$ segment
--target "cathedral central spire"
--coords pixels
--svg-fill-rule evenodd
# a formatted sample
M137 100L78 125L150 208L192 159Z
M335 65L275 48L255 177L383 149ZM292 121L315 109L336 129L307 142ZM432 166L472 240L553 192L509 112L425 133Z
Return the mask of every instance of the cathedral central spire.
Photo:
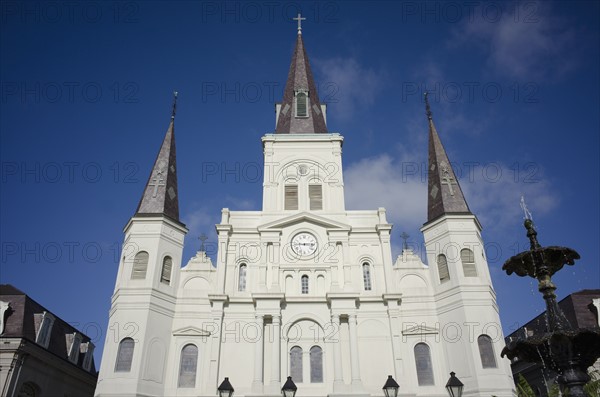
M282 102L278 107L278 113L275 133L282 134L297 134L328 133L324 113L324 109L320 103L316 87L310 66L308 56L305 49L301 32L301 21L305 19L298 15L298 21L298 34L285 88Z
M471 212L467 204L460 186L434 124L427 94L425 93L426 114L428 118L429 128L428 192L428 213L427 222L434 220L443 215L448 214L470 214Z

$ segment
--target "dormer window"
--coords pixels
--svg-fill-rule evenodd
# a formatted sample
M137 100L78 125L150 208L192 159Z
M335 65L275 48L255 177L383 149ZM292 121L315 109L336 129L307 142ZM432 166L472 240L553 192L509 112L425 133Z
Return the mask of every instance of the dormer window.
M296 91L295 98L296 104L295 109L296 107L296 117L308 117L308 91L301 89Z
M53 315L47 312L43 312L42 318L40 326L36 336L36 343L47 349L49 344L53 323L54 325L55 318Z
M76 333L66 335L67 342L67 346L69 346L68 355L68 360L73 363L77 364L79 357L82 340L82 336L78 332L74 332Z

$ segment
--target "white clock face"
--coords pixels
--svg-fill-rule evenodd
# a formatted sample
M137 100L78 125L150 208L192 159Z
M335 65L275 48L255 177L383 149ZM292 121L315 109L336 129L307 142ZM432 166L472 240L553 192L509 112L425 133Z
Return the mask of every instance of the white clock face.
M315 237L310 233L302 232L294 236L291 241L292 248L297 255L303 256L307 256L313 254L317 249L317 241Z

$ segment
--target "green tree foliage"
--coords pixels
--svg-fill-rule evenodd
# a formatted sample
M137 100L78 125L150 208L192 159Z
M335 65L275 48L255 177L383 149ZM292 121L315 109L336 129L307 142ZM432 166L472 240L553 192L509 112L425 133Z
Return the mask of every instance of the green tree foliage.
M517 387L517 391L518 397L535 397L533 390L527 381L522 375L523 374L519 374L518 378Z

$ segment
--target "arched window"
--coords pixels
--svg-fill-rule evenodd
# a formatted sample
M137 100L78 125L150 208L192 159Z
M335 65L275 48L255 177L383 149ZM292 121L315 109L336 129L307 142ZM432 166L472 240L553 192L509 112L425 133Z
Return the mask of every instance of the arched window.
M119 344L115 368L115 372L129 372L131 369L133 355L135 343L132 338L124 338Z
M311 383L323 383L323 368L322 351L321 347L317 346L313 346L310 350L310 379Z
M497 366L493 346L492 339L487 335L480 335L478 338L478 344L482 365L483 368L497 368Z
M181 352L179 374L178 383L178 387L183 388L188 388L195 387L196 374L197 370L198 353L198 349L194 344L189 344L184 346Z
M166 284L168 285L170 284L172 267L172 259L170 256L166 256L163 261L163 263L161 275L161 282Z
M414 348L414 352L417 371L417 375L418 381L419 386L434 385L434 381L432 364L431 360L430 349L428 345L424 343L418 343Z
M449 280L450 278L447 261L446 256L442 254L439 254L437 258L438 271L439 275L440 282L444 282Z
M303 275L301 278L301 293L304 294L308 294L309 292L309 278L307 275Z
M246 264L241 264L239 268L238 290L239 291L245 291L246 289L247 268Z
M135 255L132 272L131 279L145 279L148 263L149 258L149 254L144 251L140 251Z
M303 374L302 357L303 353L302 348L298 346L295 346L290 349L290 375L295 382L303 383Z
M303 92L298 92L296 96L296 117L306 117L308 116L307 112L308 106L308 98L307 93Z
M474 254L472 250L466 248L461 250L460 254L461 256L461 260L463 267L464 277L477 277L477 271L475 263Z
M371 276L370 267L369 263L364 262L362 266L363 274L364 289L369 292L372 288L371 281Z

